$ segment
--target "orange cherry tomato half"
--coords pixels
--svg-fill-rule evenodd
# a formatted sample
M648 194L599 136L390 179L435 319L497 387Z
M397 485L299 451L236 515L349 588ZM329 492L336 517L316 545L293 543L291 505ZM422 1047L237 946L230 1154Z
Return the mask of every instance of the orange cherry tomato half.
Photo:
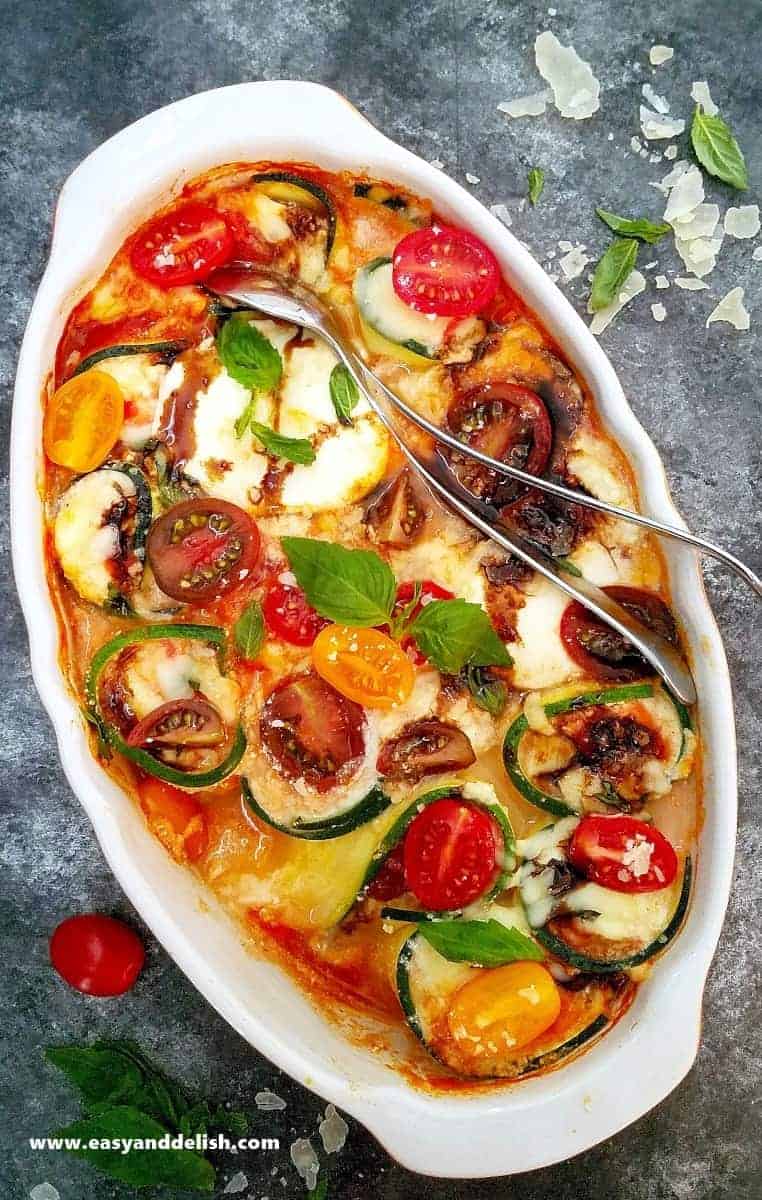
M106 371L90 370L68 380L53 395L47 407L44 420L43 439L45 452L52 461L79 473L91 471L103 462L119 436L124 419L124 398L116 381Z
M207 817L203 806L191 795L158 779L146 778L139 786L140 804L150 829L177 861L195 862L205 853L208 843Z
M121 921L101 914L82 914L65 919L55 930L50 941L50 959L55 970L72 987L85 994L102 997L121 995L133 986L143 966L145 955L143 944L137 934Z
M318 674L344 696L367 708L389 709L407 700L413 690L415 675L413 664L400 646L387 635L376 630L340 625L329 625L318 634L312 648L313 663Z
M515 962L493 969L481 971L456 992L448 1016L448 1023L452 1036L471 1045L504 1042L507 1049L514 1051L532 1042L549 1028L558 1018L561 1006L559 990L548 970L537 962Z

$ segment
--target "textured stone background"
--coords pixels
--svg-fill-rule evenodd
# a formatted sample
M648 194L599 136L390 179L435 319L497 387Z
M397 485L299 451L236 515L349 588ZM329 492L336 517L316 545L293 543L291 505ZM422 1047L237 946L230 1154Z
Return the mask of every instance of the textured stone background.
M753 0L701 4L687 0L556 0L556 17L546 3L446 2L263 0L44 0L34 7L5 0L1 6L0 70L5 100L0 141L3 205L1 366L4 423L8 422L14 364L27 313L46 259L53 206L63 179L92 148L135 118L194 91L254 78L308 78L337 87L390 136L429 159L438 157L461 182L467 170L482 178L475 191L486 204L503 200L514 213L514 229L542 260L561 238L584 241L596 256L608 242L593 205L658 214L660 197L646 185L666 172L627 152L636 126L640 84L652 76L646 53L654 41L675 45L675 59L655 73L655 86L686 116L691 80L705 79L747 153L756 200L762 175L759 56L762 4ZM76 1114L75 1098L42 1061L40 1048L51 1041L133 1033L179 1076L214 1098L246 1103L262 1087L272 1087L289 1101L269 1126L287 1148L293 1137L313 1134L323 1106L244 1044L201 999L150 937L147 969L131 995L112 1003L86 1000L62 986L47 967L47 937L59 919L81 909L131 914L61 773L49 724L30 680L25 635L7 559L2 573L3 685L3 800L2 1025L8 1040L0 1066L4 1145L0 1159L0 1194L13 1200L48 1178L66 1200L120 1198L135 1192L96 1179L86 1166L51 1155L32 1156L24 1140ZM432 1200L520 1195L526 1199L627 1196L634 1200L749 1198L762 1196L759 1101L760 1038L758 725L754 708L760 653L753 602L731 577L709 567L706 579L725 640L735 685L741 753L741 829L734 895L706 997L705 1026L698 1063L682 1086L654 1112L606 1144L562 1165L514 1180L423 1184ZM602 338L636 410L662 453L679 504L690 524L745 554L759 568L759 386L754 364L759 361L762 263L752 263L750 243L728 242L707 293L648 292ZM531 48L535 34L547 26L592 62L602 83L602 109L593 121L574 123L552 114L507 124L496 102L537 88ZM376 1195L409 1200L421 1194L422 1180L398 1168L354 1122L344 1152L331 1160L330 1197L355 1200ZM284 1149L274 1158L225 1161L220 1183L242 1167L251 1181L245 1197L297 1197L304 1192ZM702 316L736 283L744 284L753 324L748 335L717 325L705 333ZM538 209L517 212L529 165L546 169L546 192ZM648 306L657 298L667 304L667 322L655 325ZM679 264L669 248L657 250L661 269L672 273ZM569 288L581 312L586 284L582 278ZM722 186L711 187L708 198L733 203ZM9 546L4 516L1 549Z

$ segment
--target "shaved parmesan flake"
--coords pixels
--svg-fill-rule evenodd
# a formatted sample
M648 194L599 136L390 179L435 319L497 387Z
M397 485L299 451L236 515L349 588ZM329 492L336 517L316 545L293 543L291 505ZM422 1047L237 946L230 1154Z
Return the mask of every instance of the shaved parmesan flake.
M491 206L490 212L507 227L512 226L512 218L505 204L499 203Z
M286 1101L270 1090L264 1090L255 1094L255 1101L256 1107L261 1111L279 1111L286 1108ZM288 582L282 576L280 582ZM294 575L292 584L296 584L296 579Z
M730 324L739 331L747 331L750 326L750 318L748 310L744 307L744 290L741 286L732 289L723 297L707 319L706 326L716 322L724 322Z
M674 49L665 45L657 44L651 47L649 53L649 59L652 66L660 66L672 59L674 53Z
M640 119L642 132L648 140L668 139L682 134L685 129L685 121L680 118L676 118L652 111L642 104L640 110Z
M711 97L708 85L706 81L695 81L692 85L690 94L695 103L701 106L704 112L708 116L713 116L717 114L718 110Z
M664 157L669 160L673 160L676 159L678 153L678 149L676 145L672 145L664 149Z
M755 248L752 254L752 259L755 261L762 261L762 246L760 246Z
M245 1190L248 1185L248 1177L242 1172L238 1172L230 1179L223 1191L224 1195L233 1194L237 1194Z
M655 282L657 290L661 290L669 287L669 282L668 278L664 275L657 275L655 278Z
M759 206L754 204L738 207L730 207L725 214L724 227L726 233L738 239L747 239L756 236L760 230L760 223Z
M722 238L709 239L705 238L698 238L685 241L676 236L675 241L675 247L686 268L698 277L703 277L713 271L716 264L716 256L722 244Z
M590 325L591 332L598 334L604 331L620 310L636 296L645 290L646 284L645 277L637 270L633 270L625 281L616 300L596 313Z
M719 221L720 213L718 205L702 203L696 206L686 217L674 220L673 225L676 234L682 241L687 241L697 238L712 238Z
M662 303L653 303L651 306L652 315L655 321L659 322L663 322L667 314L665 307Z
M31 1200L60 1200L60 1193L53 1185L46 1181L32 1188L29 1194Z
M443 170L444 164L440 159L435 158L435 159L430 160L429 165L439 170Z
M559 240L558 245L559 249L563 252L567 252L571 251L574 247L572 243L567 240Z
M667 100L656 93L650 83L645 83L642 87L642 93L645 99L658 114L668 114L670 106Z
M675 278L674 282L676 286L684 290L699 290L708 289L708 284L701 279L694 277L679 277Z
M559 265L563 274L566 279L571 280L578 277L583 271L586 266L591 260L584 252L583 247L577 246L565 254L559 261Z
M511 118L518 118L526 116L535 116L543 114L546 110L548 100L551 99L552 94L548 89L508 101L501 102L497 106L498 110Z
M319 1172L319 1161L309 1139L302 1138L297 1140L290 1146L290 1154L291 1160L298 1173L305 1183L308 1191L314 1190Z
M329 1154L338 1152L344 1147L349 1129L347 1122L340 1115L333 1104L328 1104L325 1111L325 1117L319 1124L319 1132L325 1152Z
M564 47L551 31L544 31L535 39L535 59L538 70L551 87L555 105L562 115L574 119L583 119L592 116L600 107L599 101L600 85L589 65L580 58L572 46Z
M640 140L637 136L633 136L630 141L630 146L632 150L636 153L640 153L642 149L642 144Z
M664 214L664 220L672 224L677 220L688 216L704 199L704 187L701 172L697 167L693 166L680 173L671 189L667 205ZM664 184L668 186L665 179Z
M476 185L480 183L481 178L466 171L465 176L467 182L472 185Z

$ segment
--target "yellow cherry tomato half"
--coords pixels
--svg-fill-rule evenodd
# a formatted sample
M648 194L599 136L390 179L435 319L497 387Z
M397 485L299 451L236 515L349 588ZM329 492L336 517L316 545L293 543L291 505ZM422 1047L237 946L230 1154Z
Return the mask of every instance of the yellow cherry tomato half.
M413 689L415 677L414 667L407 655L393 639L377 630L339 625L329 625L320 631L312 647L313 664L319 675L343 695L367 708L389 709L407 700Z
M104 461L119 435L124 419L124 401L122 393L114 378L105 372L92 369L67 381L52 396L45 414L43 436L45 452L53 462L77 472L87 472L97 467Z
M561 1004L559 990L548 970L537 962L515 962L504 966L481 971L456 993L448 1015L449 1031L456 1041L467 1041L471 1046L478 1041L502 1044L508 1050L518 1049L530 1043L548 1029L559 1016Z

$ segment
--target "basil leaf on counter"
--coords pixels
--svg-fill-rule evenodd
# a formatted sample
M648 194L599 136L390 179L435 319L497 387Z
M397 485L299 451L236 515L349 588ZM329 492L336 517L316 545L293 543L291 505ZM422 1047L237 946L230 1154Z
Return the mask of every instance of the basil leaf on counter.
M322 540L298 537L283 537L282 544L292 570L309 603L320 615L339 623L368 627L388 623L396 596L396 581L388 564L372 551L352 550Z
M465 962L482 967L495 967L515 961L541 960L545 957L542 949L531 939L514 927L508 927L491 918L487 920L439 920L423 922L418 925L418 933L427 940L437 952L450 961Z
M256 658L265 639L265 625L261 606L258 600L254 599L243 611L234 625L233 630L236 645L240 653L245 659L252 660Z
M636 238L654 245L663 236L671 231L671 226L665 222L654 223L647 219L641 218L632 219L619 216L598 206L595 211L599 218L616 233L625 237Z
M228 374L243 386L255 391L264 392L272 391L279 383L282 373L282 359L277 349L251 322L244 313L235 313L223 323L217 337L217 351Z
M261 443L268 454L297 464L308 465L315 461L316 455L310 439L289 437L281 434L268 426L250 419L249 425L252 432Z
M527 178L528 184L528 196L533 206L536 205L540 198L544 188L545 178L545 174L543 170L535 167L529 170Z
M590 299L590 309L596 312L606 307L616 299L624 283L635 266L638 250L638 242L633 239L617 239L609 247L597 265L592 284Z
M466 679L470 691L475 703L494 717L501 715L507 702L507 690L503 682L491 674L488 668L477 666L467 665L465 669Z
M352 422L351 415L360 398L359 389L344 363L337 363L332 370L329 382L330 396L339 422L344 425L351 426Z
M745 190L748 185L748 176L744 156L736 140L726 123L718 115L712 116L707 115L699 104L695 109L691 127L691 140L697 159L707 172L727 183L738 190Z
M422 653L441 671L448 674L457 674L468 664L479 666L499 665L510 666L512 661L504 645L498 637L487 614L479 605L458 598L450 600L435 600L424 606L408 629Z

